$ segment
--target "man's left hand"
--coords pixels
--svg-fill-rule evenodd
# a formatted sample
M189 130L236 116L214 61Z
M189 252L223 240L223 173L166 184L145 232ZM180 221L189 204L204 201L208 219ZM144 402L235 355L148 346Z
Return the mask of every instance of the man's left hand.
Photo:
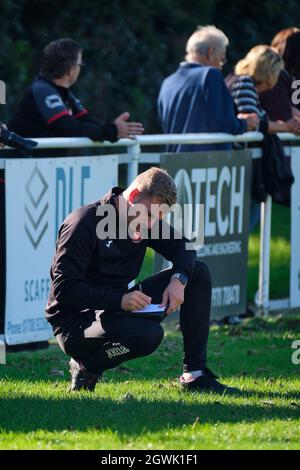
M177 279L173 277L170 282L166 289L164 290L162 299L161 306L165 306L169 305L169 306L166 312L168 314L175 312L184 302L184 292L185 286Z
M129 122L128 120L130 116L130 114L126 112L117 117L114 123L117 127L118 131L118 139L125 138L134 138L135 135L141 135L144 131L144 129L142 123L136 122Z

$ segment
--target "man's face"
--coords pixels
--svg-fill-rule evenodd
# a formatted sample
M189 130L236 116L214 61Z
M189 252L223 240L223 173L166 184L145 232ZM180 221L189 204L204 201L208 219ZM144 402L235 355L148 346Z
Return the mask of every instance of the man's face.
M72 65L72 66L69 73L71 85L73 85L77 80L79 76L81 70L82 58L82 54L81 51L78 55L76 63Z
M137 196L130 204L130 210L128 218L128 225L132 227L133 233L132 240L137 243L142 240L142 235L143 231L147 232L149 230L158 222L164 218L167 213L167 206L163 204L160 198L154 197L143 197ZM163 209L162 211L158 208L162 208L163 205ZM134 215L130 214L134 213Z
M221 46L217 47L210 47L208 50L208 56L209 64L213 67L217 68L221 70L222 68L226 63L227 62L226 57L226 48Z

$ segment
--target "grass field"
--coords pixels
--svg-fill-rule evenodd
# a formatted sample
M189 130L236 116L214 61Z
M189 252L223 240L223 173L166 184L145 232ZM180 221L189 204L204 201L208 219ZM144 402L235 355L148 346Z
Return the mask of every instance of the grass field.
M271 251L271 261L270 265L271 269L270 282L270 297L274 299L289 297L290 261L290 209L279 205L273 204L272 213L272 228ZM248 280L248 297L249 301L253 301L256 290L257 292L258 282L259 256L259 239L260 233L258 227L250 236L249 243Z
M292 364L292 341L300 338L300 314L291 316L276 316L267 320L257 319L248 320L241 326L212 327L209 350L209 362L212 369L220 374L224 382L239 387L244 394L238 397L194 394L181 392L176 379L181 371L181 336L179 332L169 329L160 348L150 357L129 362L113 371L107 372L93 395L83 391L75 395L66 392L68 382L67 359L54 344L47 350L8 354L8 365L0 368L1 379L0 424L0 449L222 449L300 449L300 367Z
M83 391L74 395L66 392L69 378L67 359L54 343L48 350L8 354L7 366L0 366L0 449L300 449L300 367L292 364L292 342L300 339L300 313L273 316L266 319L251 319L238 326L212 326L209 347L209 365L226 383L240 388L243 394L237 397L183 393L179 388L177 378L181 371L182 342L180 333L168 324L164 342L156 352L149 357L129 362L113 371L107 372L93 395ZM271 278L271 295L277 297L288 296L289 268L289 211L274 206L273 217ZM251 301L257 288L259 241L258 231L251 235L249 246L249 273L248 296ZM143 277L152 271L152 256L148 253L143 270Z

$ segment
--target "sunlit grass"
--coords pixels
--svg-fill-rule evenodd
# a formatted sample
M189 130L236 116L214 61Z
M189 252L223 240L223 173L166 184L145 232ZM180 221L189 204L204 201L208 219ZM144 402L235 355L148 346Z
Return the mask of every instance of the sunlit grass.
M151 356L128 362L114 370L105 373L103 381L97 385L95 393L83 392L72 394L66 392L69 378L67 359L54 343L48 350L8 354L8 365L0 367L0 449L202 449L206 448L225 449L300 449L300 366L293 365L291 359L292 352L291 343L300 336L300 314L292 316L278 316L267 319L252 319L239 326L212 327L209 348L209 363L211 368L220 375L223 382L239 388L243 394L237 396L185 393L180 389L177 379L181 371L182 341L180 332L169 329L160 348Z

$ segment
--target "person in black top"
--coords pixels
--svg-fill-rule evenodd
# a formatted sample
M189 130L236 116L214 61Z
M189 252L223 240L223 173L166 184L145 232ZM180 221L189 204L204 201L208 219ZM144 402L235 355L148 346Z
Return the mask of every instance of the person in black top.
M297 82L300 78L300 57L299 53L300 45L300 28L291 27L283 30L276 34L272 41L271 46L275 48L283 58L285 68L282 70L277 83L274 88L260 93L260 100L263 107L267 112L270 118L274 120L288 121L293 117L300 118L300 107L299 92L296 91L298 87Z
M131 137L143 133L142 123L128 122L129 113L123 113L112 123L103 125L91 117L87 110L73 94L70 89L77 80L82 66L82 50L79 44L71 39L59 39L48 44L43 51L40 74L29 87L8 124L10 129L24 137L88 137L96 141L108 140L113 142L121 138Z
M235 73L227 77L226 82L230 90L234 100L237 114L256 112L261 120L260 129L263 132L275 133L280 132L289 132L299 134L300 128L298 119L292 117L292 112L290 117L287 121L277 120L273 121L268 114L268 110L263 107L260 101L261 93L274 89L284 65L283 60L278 52L273 48L267 45L258 45L251 49L245 58L238 62L235 68Z
M176 185L167 172L158 168L152 168L139 175L127 189L115 187L98 202L79 208L68 216L61 226L51 269L51 285L48 303L46 307L46 317L51 325L61 349L70 356L71 390L87 389L92 391L104 371L113 368L125 361L150 354L159 346L163 337L163 329L156 317L148 318L133 316L133 310L145 308L149 303L166 306L166 313L170 314L180 307L180 322L184 346L183 373L180 379L183 389L207 390L221 392L228 388L221 384L206 366L211 302L211 280L209 270L205 264L197 260L195 250L186 246L187 239L176 237L173 228L168 225L170 236L164 236L162 212L155 212L156 205L165 204L164 215L176 201ZM129 289L128 284L137 278L148 246L172 262L172 267L155 274ZM133 210L145 212L130 232L129 230L134 219L132 215ZM117 235L100 231L105 227L116 227ZM156 226L160 232L151 231ZM108 213L112 218L106 219ZM160 235L155 237L152 233Z

